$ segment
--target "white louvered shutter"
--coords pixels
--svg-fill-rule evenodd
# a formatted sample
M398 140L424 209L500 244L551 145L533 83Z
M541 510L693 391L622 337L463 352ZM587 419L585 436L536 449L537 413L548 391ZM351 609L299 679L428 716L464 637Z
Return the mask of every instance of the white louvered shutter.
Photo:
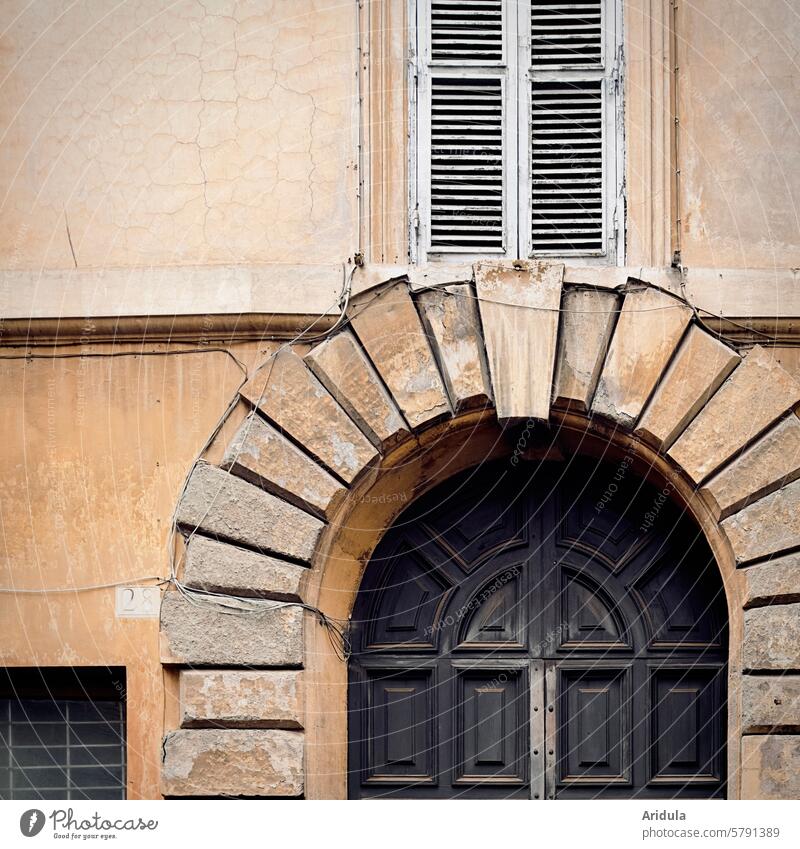
M599 256L615 254L616 236L618 87L617 4L608 0L584 0L575 4L553 0L529 0L529 17L523 22L529 33L528 111L521 116L520 137L530 140L527 161L529 196L522 195L520 209L521 228L528 224L528 252L533 255L578 256Z
M509 65L516 67L516 53L507 46L508 0L430 0L421 4L417 41L422 60L419 67L420 117L419 127L420 147L418 161L420 190L419 219L422 249L425 254L506 255L510 248L509 227L508 152L507 148L510 88L516 90L516 79L510 79Z

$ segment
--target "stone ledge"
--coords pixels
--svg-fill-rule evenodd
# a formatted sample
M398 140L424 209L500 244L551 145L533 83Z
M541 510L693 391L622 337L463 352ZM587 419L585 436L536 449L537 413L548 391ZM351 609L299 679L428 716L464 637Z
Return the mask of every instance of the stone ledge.
M215 796L254 797L298 797L304 793L303 753L304 737L303 732L279 730L210 730L180 730L168 734L164 741L164 755L162 771L162 793L168 797Z
M302 673L298 671L279 670L242 671L238 670L180 670L180 696L181 726L185 728L218 727L302 729L303 725L303 698Z

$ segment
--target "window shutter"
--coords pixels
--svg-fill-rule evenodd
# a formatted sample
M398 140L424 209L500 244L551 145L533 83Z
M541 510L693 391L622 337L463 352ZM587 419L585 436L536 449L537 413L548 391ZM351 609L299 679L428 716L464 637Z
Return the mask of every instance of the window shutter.
M613 152L615 88L611 77L615 64L615 28L614 3L600 0L586 0L580 3L561 3L550 0L530 0L530 124L529 128L530 148L530 246L532 254L577 255L600 255L606 252L606 235L610 219L609 205L615 198L616 169L607 152Z
M428 253L504 254L508 247L507 196L507 131L509 87L505 0L432 0L423 4L425 17L420 26L423 53L420 113L420 186L422 193L420 208L424 250Z

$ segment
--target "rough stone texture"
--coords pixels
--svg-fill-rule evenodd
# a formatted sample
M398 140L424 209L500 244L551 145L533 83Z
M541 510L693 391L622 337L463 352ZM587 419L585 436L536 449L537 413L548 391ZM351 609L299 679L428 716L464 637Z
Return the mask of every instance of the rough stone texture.
M732 463L711 479L702 490L717 517L725 518L734 512L800 477L800 421L795 414L791 414L788 418L778 424L763 436Z
M768 676L755 676L747 675L742 677L742 732L747 733L762 733L777 729L785 731L800 731L800 675Z
M196 665L289 666L301 666L303 661L302 631L303 611L296 605L277 607L257 613L234 614L221 612L222 608L211 603L187 601L180 592L168 592L163 595L161 610L162 655L164 662Z
M800 400L800 384L780 366L770 352L756 345L746 356L668 452L670 457L683 468L695 483L699 483L731 458L770 424L786 412Z
M281 430L347 483L351 483L362 469L373 461L377 455L375 448L331 396L294 351L284 349L240 390L241 394L260 409Z
M636 433L662 451L668 449L712 396L740 361L739 355L699 327L692 325L644 412Z
M800 481L795 481L780 490L757 501L725 520L721 524L731 544L738 563L742 564L773 554L777 554L800 546Z
M780 670L800 670L800 603L760 607L745 611L744 622L743 666L745 670L759 671Z
M797 800L800 796L800 735L749 735L742 738L742 799L780 800L785 799Z
M535 419L547 420L549 416L562 289L563 265L532 262L521 264L519 268L502 267L487 262L475 266L475 282L497 414L500 421Z
M187 544L184 561L183 582L189 586L216 592L229 592L241 595L297 600L299 596L299 586L306 569L294 563L263 555L232 545L195 534Z
M181 724L182 728L223 726L234 727L299 729L303 726L303 698L302 673L298 671L277 670L244 671L238 670L180 670L180 698Z
M366 293L369 305L356 304L353 311L351 323L358 337L401 411L413 429L451 414L448 397L425 331L405 282L388 287L378 294Z
M435 351L452 405L456 411L485 406L491 403L491 392L475 293L471 284L462 284L439 287L421 292L417 297L421 317Z
M800 602L800 553L793 553L767 562L748 567L744 572L746 584L744 605L746 608L778 603Z
M332 514L346 493L346 488L337 480L275 429L261 419L257 413L251 413L242 424L227 449L221 465L248 480L297 506L324 517Z
M616 319L620 301L614 292L571 288L565 290L562 302L559 349L557 358L553 405L560 408L574 410L583 413L588 412L602 367Z
M646 288L627 292L593 400L592 410L626 427L632 426L652 393L679 343L692 317L691 310L673 297L653 289Z
M185 492L178 505L176 517L178 524L193 530L198 527L207 533L269 552L310 562L324 523L304 511L216 467L200 461L192 473Z
M162 772L162 791L165 796L178 797L201 796L294 797L302 795L304 787L303 756L304 733L298 731L276 730L234 730L205 729L201 730L178 730L167 735L164 742L164 758Z
M383 450L409 435L408 426L381 381L374 368L351 333L343 331L325 340L311 350L305 357L305 361L315 375L375 446Z

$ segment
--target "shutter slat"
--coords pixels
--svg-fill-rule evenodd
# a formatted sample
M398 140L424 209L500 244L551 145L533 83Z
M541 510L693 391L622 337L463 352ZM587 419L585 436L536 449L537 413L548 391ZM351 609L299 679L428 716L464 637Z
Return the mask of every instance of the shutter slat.
M499 78L454 78L432 77L431 127L430 236L431 250L454 249L469 250L502 249L504 232L503 205L503 126L502 83Z
M530 230L533 252L600 252L603 248L602 208L603 200L602 127L602 84L600 80L587 81L551 81L531 83L531 180L532 200Z
M466 0L451 3L446 0L431 0L431 57L433 61L446 61L464 64L490 64L503 62L503 0L481 0L477 2Z
M578 4L561 4L537 0L531 0L530 32L531 36L531 63L534 68L565 66L586 68L602 66L603 52L603 38L601 26L602 0Z

